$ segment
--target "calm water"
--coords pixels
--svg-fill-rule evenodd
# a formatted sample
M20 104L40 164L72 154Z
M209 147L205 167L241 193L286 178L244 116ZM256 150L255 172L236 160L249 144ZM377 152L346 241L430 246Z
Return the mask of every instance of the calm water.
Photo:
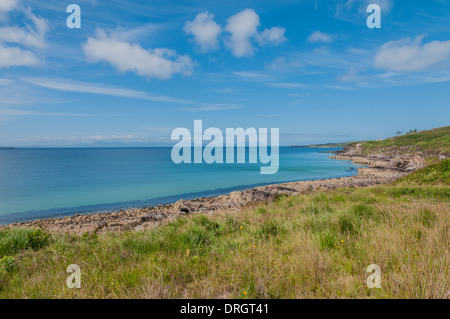
M329 154L317 152L337 149L288 148L280 148L280 168L276 175L260 175L260 164L185 164L177 165L171 162L170 148L122 148L50 149L9 149L0 150L0 224L53 216L59 216L97 211L109 211L115 209L159 204L202 196L211 196L251 186L280 182L348 176L356 173L349 168L358 166L347 161L328 160Z

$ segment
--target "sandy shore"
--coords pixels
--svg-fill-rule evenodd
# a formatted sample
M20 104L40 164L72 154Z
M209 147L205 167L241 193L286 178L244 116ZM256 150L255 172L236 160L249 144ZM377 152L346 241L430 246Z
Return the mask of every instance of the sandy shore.
M81 234L87 232L94 232L117 231L130 229L139 230L155 227L180 216L201 213L212 213L222 211L237 211L248 205L253 205L260 202L270 201L282 194L293 195L320 189L331 189L347 187L365 187L383 184L391 182L411 172L392 169L391 163L387 160L373 160L358 156L345 156L339 155L330 157L334 159L350 160L355 163L367 165L369 167L358 169L358 174L354 176L319 180L294 182L262 186L218 196L199 198L191 200L180 200L172 204L146 207L101 214L91 214L39 220L0 226L0 229L19 227L39 227L52 232Z

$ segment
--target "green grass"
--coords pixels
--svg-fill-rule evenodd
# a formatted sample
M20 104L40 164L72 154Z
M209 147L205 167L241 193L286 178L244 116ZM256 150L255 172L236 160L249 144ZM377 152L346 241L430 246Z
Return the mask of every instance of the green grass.
M16 254L21 250L32 249L38 249L43 247L47 245L49 240L49 234L41 230L19 229L15 229L11 230L5 231L0 231L0 259L4 257L4 256Z
M396 182L397 185L450 185L450 159L446 159L441 161L436 164L427 166L401 179Z

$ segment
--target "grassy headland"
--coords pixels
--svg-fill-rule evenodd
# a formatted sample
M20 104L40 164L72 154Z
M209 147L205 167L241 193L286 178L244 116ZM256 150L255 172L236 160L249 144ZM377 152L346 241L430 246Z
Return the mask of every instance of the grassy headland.
M350 148L360 143L360 154L366 156L379 153L383 153L389 155L394 154L405 154L412 155L419 154L423 155L432 161L438 159L440 155L447 157L450 157L450 126L423 131L393 137L383 140L378 141L356 142L347 144L346 147Z
M163 226L147 230L94 233L81 235L49 233L43 230L13 228L0 231L0 298L448 298L450 294L449 252L450 246L450 159L445 159L417 171L390 184L366 188L347 188L313 191L302 195L279 196L275 201L245 208L238 212L228 212L181 217ZM431 155L448 154L448 127L444 138L439 134L423 145L424 134L414 140L415 148L429 151ZM81 289L70 289L66 287L67 267L70 263L81 266L82 282ZM381 267L381 289L369 289L366 284L367 277L366 268L374 263Z

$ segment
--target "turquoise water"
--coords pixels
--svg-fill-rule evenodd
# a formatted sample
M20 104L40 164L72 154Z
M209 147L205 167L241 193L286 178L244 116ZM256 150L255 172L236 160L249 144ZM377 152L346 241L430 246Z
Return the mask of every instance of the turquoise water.
M160 204L176 201L181 198L185 199L222 194L251 186L281 182L349 176L355 174L355 170L349 168L358 166L347 161L329 160L330 154L317 152L337 149L285 148L281 147L280 152L280 165L278 173L273 175L260 175L260 164L173 164L170 156L171 148L126 148L42 149L0 149L0 220L2 224L39 218L85 213Z

